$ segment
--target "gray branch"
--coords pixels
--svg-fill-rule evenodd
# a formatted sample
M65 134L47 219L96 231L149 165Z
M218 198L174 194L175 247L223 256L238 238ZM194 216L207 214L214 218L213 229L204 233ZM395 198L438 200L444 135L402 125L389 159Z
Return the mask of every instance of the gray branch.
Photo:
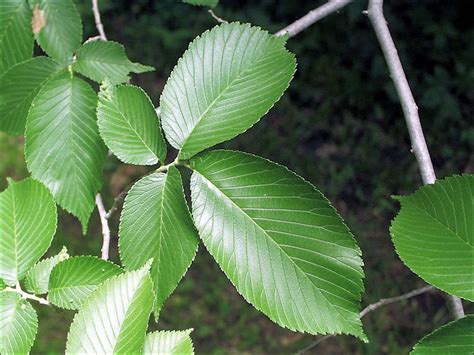
M393 82L400 100L411 142L413 152L416 158L424 185L425 184L432 184L436 181L436 177L421 125L417 106L412 93L405 74L396 48L383 13L383 0L369 0L369 6L367 12L381 47L384 56ZM450 296L450 309L456 319L464 316L464 312L461 300L458 297Z
M340 9L350 3L353 0L329 0L327 3L311 11L307 14L286 27L279 31L274 35L281 36L287 33L290 37L294 36L323 18Z
M110 229L108 224L107 213L104 206L100 193L98 193L95 200L99 214L102 227L103 241L101 252L101 256L103 260L108 260L109 256L110 238Z
M92 0L92 8L94 16L96 27L99 33L100 39L106 41L107 39L102 22L101 21L101 17L98 5L98 0Z

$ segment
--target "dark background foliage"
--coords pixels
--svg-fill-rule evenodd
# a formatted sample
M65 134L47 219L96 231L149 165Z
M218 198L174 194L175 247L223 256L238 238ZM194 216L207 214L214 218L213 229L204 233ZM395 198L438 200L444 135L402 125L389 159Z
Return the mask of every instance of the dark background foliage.
M288 48L295 53L298 61L298 70L288 91L264 119L247 132L222 146L254 153L286 165L317 186L334 203L353 231L362 249L366 274L363 306L383 298L400 294L425 284L399 261L390 242L388 227L398 207L390 195L410 193L422 183L412 154L402 112L377 42L367 17L362 14L367 1L357 0L337 14L333 14L288 41ZM386 15L418 105L427 141L438 177L474 171L474 35L473 6L469 0L397 0L385 2ZM290 332L275 325L245 302L201 246L193 266L166 304L158 324L159 329L195 329L192 335L197 353L288 353L303 349L317 337ZM173 0L101 0L102 19L109 39L123 43L132 60L157 67L155 72L133 77L133 82L143 87L158 106L161 91L173 67L193 38L217 23L204 8L195 7ZM450 319L443 296L438 293L430 293L402 303L387 306L363 318L370 344L364 344L352 337L340 336L322 342L309 353L340 354L406 354L419 338ZM214 12L230 21L249 22L274 32L325 1L312 0L284 1L266 0L240 1L222 0ZM57 253L64 244L72 254L99 254L101 239L98 217L94 211L89 234L83 238L78 221L63 212L51 253ZM54 353L64 351L66 332L74 313L35 306L40 315L40 328L32 353ZM112 200L125 186L145 173L145 169L122 164L110 157L104 173L105 183L103 192L109 207ZM22 139L1 136L0 187L6 186L5 177L23 178L26 174L22 150ZM85 39L96 34L89 0L76 0L84 21ZM116 238L118 219L118 213L112 221L113 234ZM112 259L118 261L115 238L112 245Z

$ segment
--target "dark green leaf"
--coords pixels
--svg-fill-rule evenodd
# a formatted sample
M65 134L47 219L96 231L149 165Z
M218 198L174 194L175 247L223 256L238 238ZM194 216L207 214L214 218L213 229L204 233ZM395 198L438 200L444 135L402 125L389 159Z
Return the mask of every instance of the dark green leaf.
M122 273L122 269L113 263L91 256L78 256L67 259L56 265L52 271L49 282L49 289L48 300L56 306L68 309L79 309L82 304L86 301L90 294L109 278Z
M401 208L399 213L392 223L391 230L392 238L397 252L404 263L414 272L427 282L451 294L474 301L474 175L452 176L443 180L439 180L433 185L427 185L421 188L411 195L398 197L401 203Z
M131 72L138 73L153 71L153 67L131 62L125 54L124 47L120 44L115 42L98 40L84 44L77 52L76 61L73 65L73 70L77 71L83 75L99 83L107 79L114 84L120 84L129 81Z
M439 328L430 334L424 337L414 348L410 355L438 355L442 354L457 355L470 355L474 354L474 315L467 315L466 317L453 321Z
M119 249L122 262L128 269L134 269L145 263L150 257L154 259L151 269L151 276L154 283L154 289L156 296L154 310L156 319L165 300L173 291L194 259L198 244L197 234L193 225L184 196L180 174L176 168L170 167L167 174L161 173L156 173L146 176L135 184L127 195L121 217L119 236Z
M193 5L202 6L215 7L218 3L219 0L181 0L185 3L187 3Z
M57 218L56 206L49 192L41 183L29 178L19 182L14 182L10 180L8 188L0 194L0 277L11 286L24 277L27 272L41 257L48 249L55 234Z
M259 28L236 23L222 25L207 32L193 41L174 69L164 89L161 99L161 113L163 128L167 138L173 147L180 149L180 158L186 159L207 148L232 138L245 131L258 121L273 105L281 96L289 84L295 70L295 57L285 49L285 39L273 36Z
M95 196L102 183L102 167L105 160L107 151L98 133L95 110L97 97L95 93L89 85L81 79L74 77L69 72L64 72L49 80L42 88L34 100L27 120L25 153L28 168L34 177L45 184L50 190L59 205L79 218L85 234L90 215L95 205Z
M352 234L326 198L310 184L285 168L264 159L238 152L224 151L214 151L192 159L190 163L194 172L191 179L192 207L194 220L201 238L208 249L244 298L280 325L296 330L314 334L323 333L346 333L355 335L365 340L359 316L360 295L363 289L363 277L361 253Z
M141 88L129 85L125 85L114 88L109 85L103 85L99 97L99 102L97 110L99 130L102 138L113 153L123 162L132 164L151 165L164 161L166 157L166 144L160 130L158 116L149 98Z
M33 12L32 26L35 37L38 43L41 47L48 55L62 64L69 64L72 60L73 55L80 46L82 39L82 23L78 12L72 0L29 0L30 5Z
M49 58L39 56L21 63L13 67L0 77L0 130L10 134L23 134L25 129L26 120L32 101L39 91L42 85L55 74L57 74L61 68L59 65Z
M33 37L31 27L31 12L27 4L26 0L1 0L0 6L0 75L16 64L31 58L33 51Z

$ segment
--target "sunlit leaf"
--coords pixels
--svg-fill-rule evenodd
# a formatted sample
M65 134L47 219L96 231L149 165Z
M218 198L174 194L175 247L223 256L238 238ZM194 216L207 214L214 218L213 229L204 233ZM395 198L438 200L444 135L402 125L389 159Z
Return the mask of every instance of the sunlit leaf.
M452 176L443 180L439 180L433 185L426 185L410 195L397 197L401 204L401 208L399 213L392 223L391 229L392 239L397 252L404 263L414 272L427 282L451 294L474 301L474 175Z
M76 60L73 66L73 70L77 71L83 75L99 83L107 79L114 84L120 84L126 82L130 79L129 73L140 73L154 71L153 67L131 62L126 56L124 48L121 44L114 42L97 40L85 44L77 51Z
M191 218L184 196L180 174L176 168L170 167L167 173L156 173L146 176L135 184L127 195L121 217L119 236L119 248L122 263L129 269L133 269L143 265L150 257L154 259L151 269L151 276L153 281L156 298L154 308L156 318L165 300L174 290L193 260L198 246L198 237Z
M49 282L49 289L48 300L56 306L68 309L79 309L82 304L88 299L89 295L108 279L122 273L122 269L113 263L91 256L79 256L72 257L56 265L52 271Z
M143 268L114 277L108 280L92 293L75 317L69 332L66 348L66 354L88 353L93 354L119 353L130 354L143 352L146 331L153 301L152 283L148 273L149 263Z
M95 196L102 183L102 167L106 157L107 151L98 133L95 110L97 97L94 91L85 81L72 76L69 72L64 72L49 80L42 88L34 100L27 120L25 152L28 167L33 177L42 182L48 187L59 205L79 218L85 234L90 215L95 205Z
M288 86L295 70L295 60L293 55L285 49L285 39L273 36L259 28L237 23L222 25L204 33L193 41L174 69L164 89L161 99L161 113L163 128L170 144L180 150L180 158L186 159L207 148L230 139L245 131L257 122L278 100Z
M29 353L34 341L37 332L38 324L37 316L36 312L29 302L25 301L17 292L1 291L0 296L0 354L25 354Z
M27 272L41 257L48 249L55 234L57 218L56 206L50 193L43 185L33 179L29 178L19 182L10 181L7 189L0 194L0 277L8 284L12 286L24 277Z
M159 331L151 333L146 336L144 353L147 354L192 355L195 353L190 335L192 328L184 331Z
M125 85L114 88L109 85L103 85L101 89L97 111L99 130L102 138L113 153L121 160L126 163L144 165L154 165L159 161L163 162L166 157L166 144L160 130L158 116L149 98L141 88L129 85Z
M204 244L245 299L277 323L290 329L316 334L333 333L346 333L355 335L365 340L359 317L360 296L363 289L363 277L361 253L353 236L328 200L313 186L285 168L269 161L244 153L228 151L214 151L193 158L190 163L194 171L191 180L192 208L194 220Z

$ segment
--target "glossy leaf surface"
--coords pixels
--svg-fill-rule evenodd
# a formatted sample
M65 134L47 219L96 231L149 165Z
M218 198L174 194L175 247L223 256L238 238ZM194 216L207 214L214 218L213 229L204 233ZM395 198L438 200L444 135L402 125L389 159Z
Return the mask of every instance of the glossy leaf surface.
M21 63L13 67L0 77L0 130L12 135L24 133L27 116L31 105L34 98L38 93L42 85L62 68L50 58L39 56Z
M76 61L73 65L73 70L78 72L94 81L101 82L107 79L114 84L120 84L129 81L131 72L138 73L153 71L153 67L131 62L126 56L124 48L121 44L114 42L97 40L84 44L77 52Z
M16 64L26 60L30 59L33 53L33 37L31 29L31 11L28 6L26 0L1 0L0 5L0 75Z
M142 165L153 165L164 161L166 157L166 144L160 130L158 116L149 97L141 88L129 85L120 86L115 88L109 85L103 85L101 89L97 111L99 130L102 138L113 153L122 161L126 163Z
M37 332L38 324L37 316L36 312L29 302L25 301L17 292L1 291L0 296L0 354L28 354L33 344Z
M222 25L204 33L193 41L174 69L164 89L161 99L161 111L163 127L167 138L171 145L180 150L180 158L186 159L207 148L232 138L245 131L258 121L273 105L280 97L288 86L295 70L295 57L285 49L285 39L273 36L259 28L236 23Z
M33 179L29 178L19 182L9 181L9 187L0 194L0 276L9 286L14 286L17 281L22 279L30 268L35 264L48 249L55 234L57 218L56 206L50 193L43 185Z
M461 355L470 355L474 353L474 315L467 315L466 317L453 321L439 328L422 339L414 348L410 355L436 355L440 354Z
M401 204L400 212L393 221L391 228L392 239L398 254L404 263L414 272L427 282L451 294L474 301L474 175L452 176L443 180L439 180L433 185L426 185L410 195L397 197Z
M128 272L108 280L92 293L85 304L81 308L75 317L69 332L66 349L66 354L76 354L80 353L93 354L118 353L130 354L139 353L143 351L147 325L153 302L152 283L148 273L149 265L136 271Z
M277 323L290 329L312 333L349 333L365 339L359 317L360 295L363 289L361 252L348 228L326 198L310 184L285 168L269 161L244 153L228 151L215 151L193 158L190 163L194 172L191 180L192 208L194 220L202 240L219 265L246 300Z
M102 183L102 167L106 157L107 151L98 133L95 110L97 97L94 91L87 83L80 79L72 76L69 72L64 72L49 80L42 88L34 100L27 121L25 152L28 168L34 178L44 183L50 190L59 205L79 218L85 235L90 215L95 205L95 196Z
M151 258L154 260L151 269L151 275L156 296L154 310L156 319L164 302L176 287L193 260L198 246L198 237L195 229L185 200L180 174L176 168L170 167L167 173L154 173L143 178L135 184L127 195L122 213L119 234L119 247L122 264L129 269L137 268Z
M49 284L49 289L48 300L56 306L68 309L78 309L87 299L92 292L108 279L122 273L122 269L113 263L91 256L78 256L67 259L55 266L51 273Z

